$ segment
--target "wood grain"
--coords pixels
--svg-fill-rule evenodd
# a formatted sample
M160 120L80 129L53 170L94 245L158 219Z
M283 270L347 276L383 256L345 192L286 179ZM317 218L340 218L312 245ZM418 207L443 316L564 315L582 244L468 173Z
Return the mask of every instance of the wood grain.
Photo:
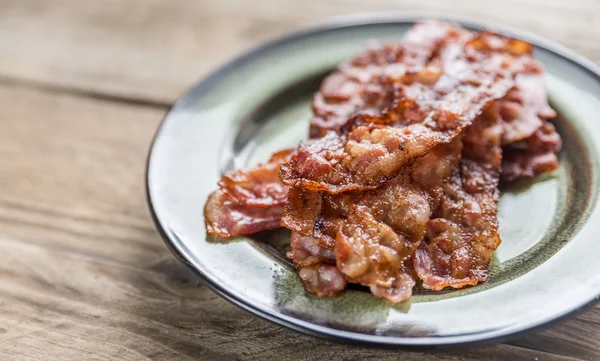
M0 0L0 75L5 81L15 81L42 86L57 87L161 104L169 104L200 77L227 60L258 43L292 30L326 21L333 17L359 12L381 12L434 11L446 15L460 15L511 25L548 38L570 47L600 63L600 44L598 40L600 5L598 0L487 0L427 1L405 0L344 0L322 1L272 0L243 1L229 0L102 0L92 1L70 0Z
M202 75L252 46L286 32L354 12L429 11L469 16L515 26L566 45L600 63L599 0L521 0L489 1L341 0L319 1L275 0L238 1L232 0L53 0L0 0L0 360L210 360L329 359L333 361L362 359L397 360L600 360L600 306L595 306L576 317L504 344L456 350L383 350L333 343L296 333L267 322L234 307L203 286L167 251L150 220L144 198L144 164L151 138L169 104Z
M143 175L145 155L154 130L163 115L162 110L17 87L0 87L0 218L0 360L144 360L193 359L216 360L320 359L343 360L357 359L454 360L590 360L597 357L600 344L600 308L596 307L576 318L510 343L462 350L435 351L431 350L407 351L381 350L334 343L299 334L259 319L227 303L202 285L171 256L153 228L146 207L143 192Z
M163 110L121 105L52 93L34 92L18 87L2 87L0 91L0 181L2 188L0 195L0 227L3 235L16 236L25 241L105 258L115 262L122 262L133 259L150 260L163 246L158 242L147 242L148 238L156 239L154 228L147 220L144 192L144 161L150 140L163 114Z
M165 360L174 359L183 360L202 359L209 360L322 359L345 360L365 359L396 360L400 354L404 360L507 360L533 360L537 358L552 360L574 360L574 358L558 356L507 345L439 352L379 350L333 343L287 331L245 313L219 299L204 287L194 287L194 280L169 260L144 270L92 261L79 256L28 245L3 237L0 242L3 251L0 255L0 272L5 289L1 293L0 314L3 320L8 320L9 330L1 336L0 355L12 359L26 356L33 360L55 359L72 360L88 359L143 360L148 359ZM31 263L41 265L31 268Z

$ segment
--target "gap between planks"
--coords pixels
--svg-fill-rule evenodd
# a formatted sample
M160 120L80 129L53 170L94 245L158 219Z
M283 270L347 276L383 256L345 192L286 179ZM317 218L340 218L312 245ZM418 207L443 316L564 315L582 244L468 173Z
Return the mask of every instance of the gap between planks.
M159 110L165 110L170 108L174 104L166 101L161 101L144 98L138 98L121 95L116 95L90 89L78 88L66 86L59 83L50 84L22 78L16 78L0 75L0 86L15 86L43 92L60 94L86 98L94 100L112 102L119 104L146 107Z

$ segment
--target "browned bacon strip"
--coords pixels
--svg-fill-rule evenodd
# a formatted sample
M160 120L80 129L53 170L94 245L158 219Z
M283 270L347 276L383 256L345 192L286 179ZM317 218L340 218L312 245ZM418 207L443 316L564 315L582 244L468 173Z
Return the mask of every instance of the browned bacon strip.
M220 237L228 238L280 227L280 220L287 197L288 188L281 183L278 176L280 164L290 157L292 150L286 150L275 153L267 163L252 168L232 171L224 174L219 183L219 189L210 195L204 210L207 232Z
M516 77L516 85L503 99L499 100L499 109L503 127L502 144L505 145L521 141L529 137L543 125L545 119L550 119L556 117L556 112L549 105L547 100L546 87L543 75L543 69L537 60L531 58L531 62L527 66L527 72L520 74Z
M399 175L376 190L364 192L362 199L354 205L337 234L334 248L338 267L350 282L359 283L369 287L374 295L385 298L392 302L400 302L410 297L415 284L408 260L425 235L426 225L439 200L444 179L450 175L457 164L462 143L458 140L450 144L439 146L425 156L417 160L413 166L407 168Z
M422 279L424 288L440 290L446 287L460 288L469 285L473 285L487 280L488 269L492 254L501 242L498 232L497 205L499 194L497 187L499 178L502 154L501 143L502 129L499 123L497 104L492 104L486 110L466 131L464 137L463 159L445 184L442 202L427 225L427 239L413 254L413 264L418 276Z
M406 262L425 235L425 227L440 198L443 180L450 175L458 162L462 142L458 140L450 144L439 146L407 168L399 175L376 190L361 192L352 192L336 195L307 190L294 189L290 190L288 203L282 221L284 226L310 237L318 237L322 246L334 249L337 267L350 282L369 286L374 294L394 302L399 302L411 296L414 284L410 264Z
M314 191L292 188L289 192L284 214L281 219L281 224L292 231L291 247L292 251L287 254L288 258L292 259L305 290L309 293L321 296L335 296L345 288L347 283L346 279L336 266L336 261L334 252L335 238L338 229L341 225L341 219L349 213L349 209L353 200L350 196L344 195L334 196Z
M224 238L229 238L247 234L252 234L264 230L274 229L280 227L280 219L283 212L283 205L267 207L254 207L235 203L225 194L220 190L211 194L205 206L204 211L207 233Z
M509 182L521 178L527 178L535 176L539 174L552 171L558 168L558 160L556 154L561 149L562 143L562 139L551 123L545 121L543 125L530 136L523 140L507 145L504 149L504 157L502 167L502 179Z
M301 145L293 157L281 166L281 180L286 185L324 191L335 194L352 190L374 189L383 182L395 176L409 161L426 153L439 144L448 143L472 122L486 104L502 97L514 86L516 74L524 70L524 66L531 58L531 45L517 40L504 38L488 33L480 33L465 44L451 43L443 49L439 59L444 73L437 82L416 98L401 99L397 105L401 108L408 105L411 109L419 109L422 121L403 128L384 126L373 123L359 126L346 135L328 135L320 141Z
M502 166L502 178L504 181L511 182L521 178L530 178L540 174L553 171L558 168L558 160L556 154L553 152L537 153L531 153L526 151L510 150L505 152L503 165Z
M303 284L306 291L319 296L335 296L345 289L347 282L342 274L335 265L335 256L332 247L326 245L318 239L310 236L302 235L298 232L293 231L291 235L291 251L287 253L288 258L292 259L297 270L299 278Z
M516 79L516 87L509 92L506 97L499 101L499 108L503 130L502 143L504 147L504 155L501 178L506 181L513 181L519 178L532 177L536 175L554 170L558 167L558 161L555 153L560 150L562 141L560 136L547 120L556 117L556 112L548 105L545 82L543 76L543 69L540 63L532 59L525 73L519 74Z
M223 174L221 179L218 184L220 189L236 204L261 207L274 206L280 206L286 202L288 188L279 181L279 166L290 157L292 150L286 149L273 154L268 162L253 168L236 170Z
M533 153L556 152L560 151L562 144L562 140L560 136L556 131L555 127L550 122L546 122L529 137L522 141L510 144L510 149L523 150Z
M439 68L431 68L423 69L436 55L443 45L469 32L455 25L433 21L427 21L417 24L407 32L400 43L379 45L373 45L350 61L339 66L336 71L325 79L319 91L314 96L312 107L314 115L310 122L310 137L323 137L330 129L339 132L349 119L356 115L383 116L382 111L391 108L398 97L398 87L394 86L394 81L412 74L420 76L422 81L429 77L436 81L439 76Z
M538 174L554 170L558 167L558 161L555 153L561 149L561 137L547 120L555 117L556 113L548 104L543 68L537 60L532 59L526 66L526 71L516 76L516 85L506 96L498 102L501 121L503 128L502 144L504 148L504 155L501 178L506 181L513 181L519 178L532 177Z
M354 203L364 195L358 192L350 192L345 194L333 195L322 192L308 190L296 188L292 188L289 192L283 215L281 221L282 226L305 235L313 236L318 238L329 247L333 248L337 232L341 226L341 220L347 217Z

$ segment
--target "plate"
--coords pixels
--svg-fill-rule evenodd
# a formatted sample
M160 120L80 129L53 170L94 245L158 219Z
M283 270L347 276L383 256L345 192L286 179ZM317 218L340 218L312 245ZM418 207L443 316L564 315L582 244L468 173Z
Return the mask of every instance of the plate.
M535 43L537 57L546 67L551 104L560 113L554 122L564 140L564 147L559 156L560 168L553 174L503 189L499 209L500 231L503 241L491 263L489 282L470 288L437 292L417 290L410 301L394 305L358 288L348 290L337 298L319 298L306 294L285 254L290 232L279 230L224 243L207 240L204 226L203 207L209 193L213 191L222 172L267 160L272 151L296 145L307 137L311 97L324 77L339 63L352 57L370 40L398 40L419 17L393 19L353 20L294 33L257 48L234 60L200 82L178 101L165 118L157 133L148 160L147 179L148 201L157 226L173 253L212 289L231 302L262 317L293 329L324 337L372 344L414 346L460 344L502 339L547 323L588 305L600 296L600 210L598 206L600 137L600 72L591 62L558 45L518 31L470 22L447 19L475 29L488 28Z

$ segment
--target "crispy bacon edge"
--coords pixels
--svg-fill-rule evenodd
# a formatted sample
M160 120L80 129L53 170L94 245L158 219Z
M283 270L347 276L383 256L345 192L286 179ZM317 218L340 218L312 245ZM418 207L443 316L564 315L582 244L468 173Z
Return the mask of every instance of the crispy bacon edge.
M204 209L204 215L207 233L223 238L228 238L255 233L264 230L279 228L281 217L287 197L288 188L279 181L279 166L292 155L293 150L283 150L274 154L268 162L252 168L235 170L225 173L218 184L219 188L209 196Z

